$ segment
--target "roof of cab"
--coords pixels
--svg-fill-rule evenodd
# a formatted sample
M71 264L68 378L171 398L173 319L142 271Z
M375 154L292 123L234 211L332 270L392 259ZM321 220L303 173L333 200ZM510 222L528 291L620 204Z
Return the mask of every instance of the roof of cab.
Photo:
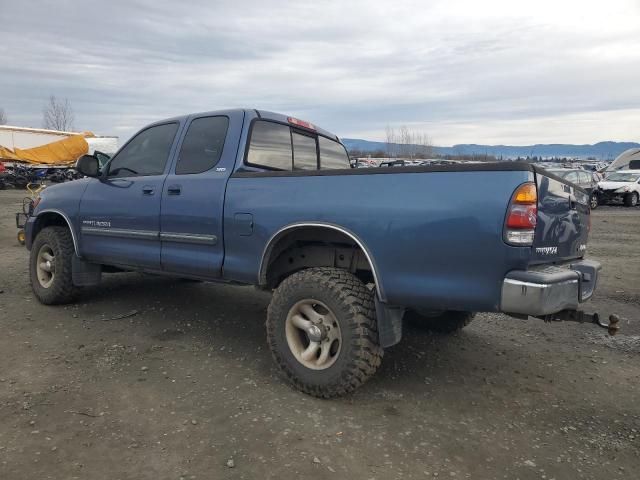
M276 121L284 123L289 123L290 116L274 112L267 111L263 110L255 110L259 117L264 119ZM319 127L312 122L309 122L314 126L314 130L318 133L329 138L339 141L339 138L334 134L330 132ZM303 120L307 119L300 119Z
M289 119L291 116L270 111L244 108L233 108L235 109L216 110L212 111L192 113L190 114L173 117L154 122L148 126L171 121L177 121L181 122L185 121L192 116L227 115L238 113L245 113L254 114L263 119L276 121L281 123L290 124ZM312 122L309 122L314 126L314 130L318 133L322 135L337 141L340 141L337 135L330 132L319 127Z

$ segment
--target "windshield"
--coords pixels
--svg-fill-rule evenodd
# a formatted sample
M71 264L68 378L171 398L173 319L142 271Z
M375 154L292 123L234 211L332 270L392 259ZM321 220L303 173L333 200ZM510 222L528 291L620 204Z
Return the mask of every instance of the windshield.
M615 182L636 182L640 177L640 173L614 173L606 178L606 181Z

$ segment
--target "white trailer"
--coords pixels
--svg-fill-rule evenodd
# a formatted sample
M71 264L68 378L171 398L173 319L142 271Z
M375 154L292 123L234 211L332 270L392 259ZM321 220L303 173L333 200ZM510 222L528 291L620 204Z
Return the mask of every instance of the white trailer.
M61 140L76 135L83 135L83 132L73 132L21 127L4 125L0 125L0 145L11 150L20 149L27 149L41 146ZM116 152L118 148L118 136L84 136L90 148L88 153L92 154L97 150L110 155ZM34 167L50 168L56 166L49 164L30 164ZM11 159L4 163L11 163Z

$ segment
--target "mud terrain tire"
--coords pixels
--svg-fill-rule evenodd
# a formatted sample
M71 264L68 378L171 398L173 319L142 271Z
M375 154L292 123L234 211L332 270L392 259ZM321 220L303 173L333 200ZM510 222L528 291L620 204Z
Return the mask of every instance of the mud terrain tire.
M373 293L354 275L345 270L326 267L317 267L296 272L285 279L275 291L269 306L266 325L268 345L276 363L287 380L297 389L312 396L323 398L337 397L352 392L373 375L381 363L384 350L379 346ZM320 340L307 332L316 326L323 330L325 337ZM291 325L296 323L304 327Z
M72 259L75 254L72 236L68 228L59 226L52 226L45 228L38 233L31 248L29 264L30 281L33 292L40 302L47 305L70 303L74 298L78 289L72 283Z

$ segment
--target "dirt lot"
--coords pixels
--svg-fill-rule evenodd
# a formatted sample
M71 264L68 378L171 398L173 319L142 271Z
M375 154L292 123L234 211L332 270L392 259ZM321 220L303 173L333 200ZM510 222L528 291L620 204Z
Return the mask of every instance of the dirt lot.
M387 351L380 372L353 396L331 401L318 400L293 391L278 377L265 344L264 321L269 295L251 288L196 284L133 274L109 275L99 288L87 289L77 306L43 307L32 298L27 275L27 251L16 243L13 212L20 208L22 192L0 191L0 448L0 479L175 479L340 478L363 479L430 478L585 479L638 478L640 455L640 210L606 206L595 211L589 255L603 262L605 268L593 308L625 316L620 336L611 338L595 326L515 320L501 315L482 315L460 334L449 336L428 335L408 328L403 342ZM112 318L134 310L139 313L123 320Z

